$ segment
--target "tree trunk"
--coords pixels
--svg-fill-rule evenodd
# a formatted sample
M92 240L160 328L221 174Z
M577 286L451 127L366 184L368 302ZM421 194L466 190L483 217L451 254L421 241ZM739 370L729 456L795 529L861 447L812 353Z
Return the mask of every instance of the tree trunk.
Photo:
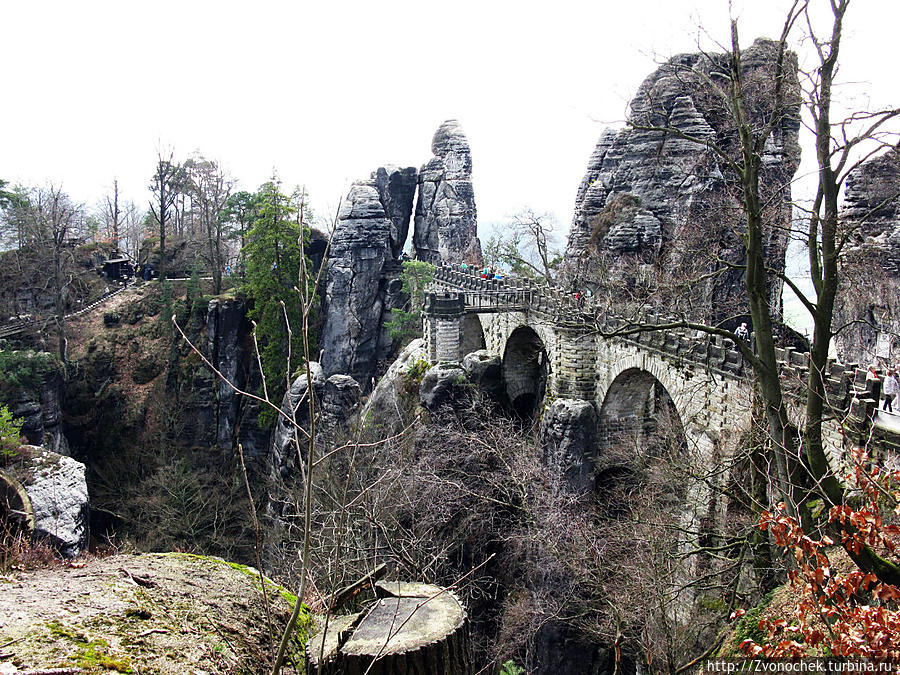
M460 602L448 591L425 584L394 582L378 582L376 586L377 600L368 610L354 615L331 618L328 627L309 642L307 648L307 673L314 675L419 675L426 673L434 675L468 675L474 672L474 667L467 615Z

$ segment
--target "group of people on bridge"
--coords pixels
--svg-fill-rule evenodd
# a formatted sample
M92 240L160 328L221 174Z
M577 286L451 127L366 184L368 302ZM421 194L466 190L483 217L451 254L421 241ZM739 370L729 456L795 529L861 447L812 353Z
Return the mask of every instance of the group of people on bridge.
M900 375L893 367L888 367L883 378L880 377L878 369L880 364L874 362L868 367L866 380L882 381L881 391L883 398L883 411L894 413L892 405L898 394L900 394Z
M476 273L480 274L480 278L486 280L503 280L503 275L492 266L484 266ZM468 273L472 270L478 270L478 268L463 261L461 264L461 269L464 273Z

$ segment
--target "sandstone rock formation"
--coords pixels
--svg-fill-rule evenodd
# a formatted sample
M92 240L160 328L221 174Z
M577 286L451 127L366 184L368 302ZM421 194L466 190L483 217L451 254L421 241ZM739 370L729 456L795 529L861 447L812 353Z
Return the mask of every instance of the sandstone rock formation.
M286 413L291 414L298 425L305 429L309 428L308 384L311 380L317 409L320 413L318 429L323 439L328 439L331 432L345 424L353 416L361 397L361 390L356 381L346 375L336 374L326 378L322 366L316 362L311 362L309 368L310 379L303 370L293 382L289 391L285 394L281 407ZM280 416L274 428L270 449L270 459L274 477L280 476L286 478L296 475L297 463L297 451L294 444L294 427ZM301 435L301 453L306 454L305 438Z
M445 405L453 405L464 399L464 389L468 383L466 373L460 365L451 363L440 363L433 366L426 371L419 388L419 398L420 404L430 411L435 411Z
M21 432L30 445L42 445L65 456L70 454L68 442L63 432L62 417L62 402L65 387L63 378L53 358L44 353L28 352L19 352L35 372L28 382L19 382L20 386L9 388L0 395L0 403L7 405L14 419L19 419L23 422Z
M287 590L266 579L268 593L263 596L258 570L217 558L183 553L130 553L117 555L86 557L77 568L54 564L38 570L14 570L5 577L0 602L4 641L15 648L5 650L0 673L156 673L160 675L221 674L235 670L235 663L245 664L240 671L249 674L267 673L272 639L268 625L285 626L292 608ZM292 660L303 660L291 644ZM210 621L196 621L194 617L215 617Z
M900 357L900 342L890 337L900 332L900 219L900 149L895 148L862 164L847 177L841 218L843 226L853 234L843 253L842 277L836 309L834 326L848 325L834 338L839 358L846 363L868 363L875 355L895 365Z
M672 58L645 80L631 103L630 126L620 131L605 130L593 152L576 197L575 213L567 250L568 275L575 283L604 284L603 276L639 292L643 283L655 284L658 274L682 280L725 267L716 258L740 265L744 258L740 236L742 213L733 175L725 162L704 144L710 141L734 157L739 150L734 127L713 88L727 70L726 55L683 54ZM764 198L773 204L768 216L777 224L790 225L790 182L799 162L799 98L766 144L763 166ZM693 294L675 291L664 300L667 310L684 309L697 318L715 321L742 313L744 292L740 270L726 270L713 281L694 284ZM754 121L763 121L772 110L771 74L777 50L773 41L758 40L741 54L749 114ZM782 228L768 229L769 266L783 270L788 233ZM771 283L769 296L772 310L780 317L781 283ZM788 79L788 100L793 101L799 85L794 75ZM638 127L667 127L692 137L692 141L671 133ZM788 60L796 70L795 57Z
M391 228L390 235L392 256L396 259L400 257L407 239L417 184L417 170L413 167L401 168L389 166L379 168L371 175L371 181L378 191L379 197L387 217L391 220Z
M572 488L578 491L589 491L593 489L595 472L593 460L596 456L597 415L592 403L583 400L557 399L545 411L542 426L542 444L547 465L554 468L565 476Z
M410 387L414 385L411 373L418 364L426 363L426 356L423 339L419 338L414 340L401 351L369 396L360 414L360 418L367 424L378 425L381 429L381 436L386 437L396 434L409 424L415 412L408 403Z
M34 446L22 446L19 450L20 455L26 459L27 468L20 471L20 478L30 499L34 518L34 537L48 541L66 557L74 557L87 547L89 532L89 500L85 472L85 465L71 458Z
M505 394L502 376L502 366L500 356L492 355L487 351L482 349L466 354L463 359L462 365L470 382L490 397L497 401L502 402Z
M400 307L406 302L399 276L401 268L399 258L407 235L412 208L416 173L414 168L400 169L391 167L378 169L369 180L352 185L341 207L337 228L332 238L326 274L325 313L320 341L322 366L327 375L342 373L352 377L367 391L378 365L393 355L393 342L385 325L391 319L391 309Z
M422 167L418 179L418 197L416 205L413 243L417 259L435 263L440 261L480 265L482 261L481 247L477 235L477 216L471 177L472 163L469 144L457 120L448 120L439 127L434 136L432 143L433 158Z

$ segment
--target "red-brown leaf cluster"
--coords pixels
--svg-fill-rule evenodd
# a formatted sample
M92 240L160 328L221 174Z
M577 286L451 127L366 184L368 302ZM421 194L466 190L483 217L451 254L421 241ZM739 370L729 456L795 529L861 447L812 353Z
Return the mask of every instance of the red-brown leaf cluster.
M768 641L762 645L748 639L741 643L740 648L746 655L776 658L795 658L814 654L879 659L900 659L900 589L879 580L876 574L855 569L845 573L833 569L824 550L836 543L829 537L813 538L807 535L797 521L785 514L784 503L773 512L763 511L759 527L770 532L775 543L790 553L796 566L787 573L791 586L801 592L802 600L796 605L796 614L788 619L761 619L759 628L768 632ZM871 464L863 449L854 452L854 470L847 477L848 485L861 495L857 506L845 503L832 507L829 512L829 526L839 532L842 545L855 555L865 546L893 556L900 540L900 529L883 519L889 510L900 515L900 472L886 470Z

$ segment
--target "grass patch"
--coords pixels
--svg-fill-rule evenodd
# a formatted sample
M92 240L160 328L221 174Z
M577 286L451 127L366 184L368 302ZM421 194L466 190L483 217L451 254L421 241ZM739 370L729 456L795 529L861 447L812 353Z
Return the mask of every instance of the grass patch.
M133 673L129 659L125 657L117 657L109 653L109 644L103 639L88 640L86 636L74 629L56 621L47 624L51 635L56 638L70 642L75 646L75 655L69 657L70 664L75 665L90 673L104 673L111 670L121 673Z

